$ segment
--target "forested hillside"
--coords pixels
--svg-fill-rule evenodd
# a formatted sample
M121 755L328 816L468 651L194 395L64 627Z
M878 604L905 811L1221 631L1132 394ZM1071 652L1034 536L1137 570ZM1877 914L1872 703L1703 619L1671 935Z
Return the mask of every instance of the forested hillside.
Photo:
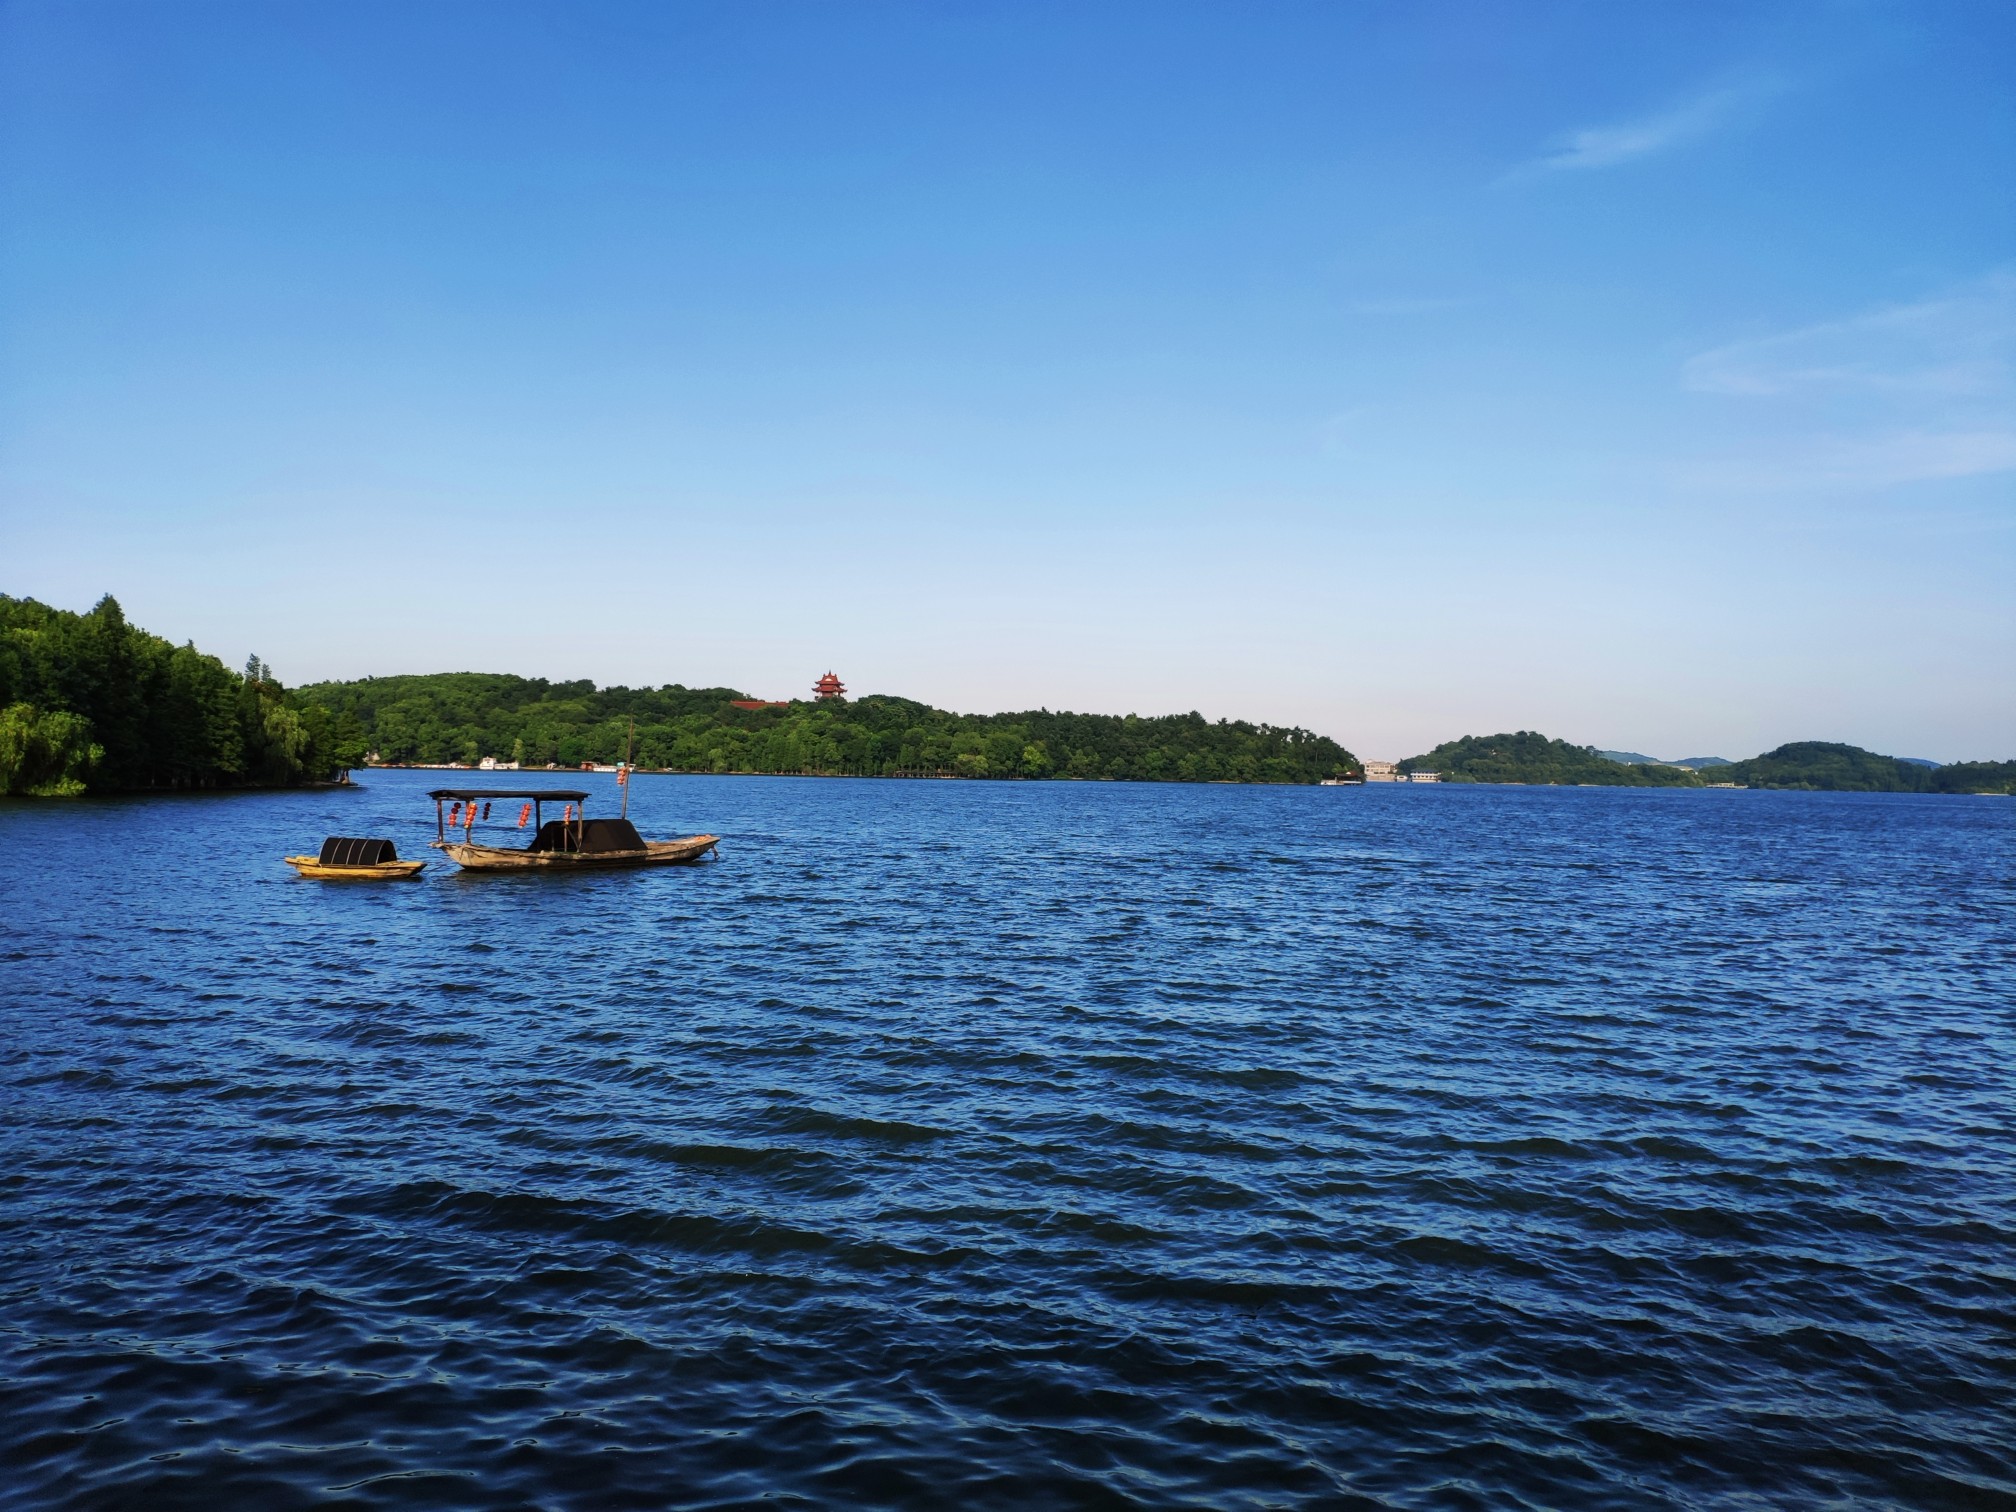
M472 762L488 755L534 767L620 760L632 717L636 723L636 760L644 768L710 772L930 773L991 778L1074 778L1305 783L1357 768L1355 757L1334 741L1304 730L1183 715L1152 718L1033 712L989 716L956 714L894 696L800 702L751 710L732 706L741 693L725 688L597 688L590 681L557 683L498 674L457 673L368 679L304 687L300 695L355 721L382 762Z
M0 793L63 797L88 791L280 786L327 778L362 757L361 733L318 705L293 700L255 657L241 675L190 645L178 646L127 623L118 603L108 596L83 615L0 594Z
M1880 755L1845 744L1822 742L1798 742L1781 746L1767 753L1714 770L1715 780L1739 782L1752 787L1806 790L1893 792L2016 792L2016 761L1957 763L1933 768L1914 761Z
M1400 762L1402 770L1436 770L1448 782L1626 786L1700 786L1704 780L1691 771L1675 767L1623 764L1588 748L1528 731L1482 736L1467 736L1439 745L1429 752Z
M1438 770L1445 781L1485 783L1689 787L1723 783L1758 788L1840 791L1949 793L2016 793L2016 762L1968 762L1934 768L1843 744L1820 742L1793 742L1756 757L1693 771L1671 766L1623 764L1599 751L1528 731L1454 740L1400 763L1403 770Z

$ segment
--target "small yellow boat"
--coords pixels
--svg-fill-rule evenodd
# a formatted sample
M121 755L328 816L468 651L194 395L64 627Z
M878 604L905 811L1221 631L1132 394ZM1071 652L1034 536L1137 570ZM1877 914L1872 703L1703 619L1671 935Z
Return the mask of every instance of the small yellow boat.
M427 863L423 860L400 860L392 841L384 839L340 837L328 837L317 856L297 855L283 858L302 877L330 879L375 880L409 878L418 874Z

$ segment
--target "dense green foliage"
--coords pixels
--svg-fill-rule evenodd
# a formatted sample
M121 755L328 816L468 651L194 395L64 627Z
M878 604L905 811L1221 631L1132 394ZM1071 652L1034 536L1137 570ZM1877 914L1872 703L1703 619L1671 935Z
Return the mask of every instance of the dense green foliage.
M1675 767L1622 764L1591 749L1528 731L1479 737L1467 736L1438 745L1431 752L1399 762L1402 769L1439 771L1446 782L1628 786L1699 786L1703 780L1693 772Z
M1849 745L1824 742L1796 742L1716 770L1715 778L1762 788L1881 792L2016 792L2016 762L1968 762L1933 768L1897 758L1879 755Z
M1051 777L1297 783L1357 769L1355 758L1335 742L1306 731L1184 715L1150 718L1032 712L987 716L955 714L893 696L803 702L752 710L732 707L739 694L728 688L596 688L590 681L557 683L497 674L453 673L314 685L299 694L357 721L384 762L472 762L488 755L529 766L618 761L635 718L635 758L645 768L700 772L926 774L1003 778Z
M280 786L327 778L362 757L361 732L318 705L292 700L255 657L241 675L189 645L176 646L127 623L118 603L108 596L85 615L58 610L35 601L0 596L0 792L62 797L90 790Z

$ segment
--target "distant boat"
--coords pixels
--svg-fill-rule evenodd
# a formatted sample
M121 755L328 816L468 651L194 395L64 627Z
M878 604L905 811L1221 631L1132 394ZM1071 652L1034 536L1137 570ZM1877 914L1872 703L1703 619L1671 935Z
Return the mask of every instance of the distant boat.
M579 790L444 789L429 792L437 806L437 840L430 843L465 869L479 871L528 871L592 869L695 863L710 852L717 854L718 836L705 833L667 841L646 841L626 817L587 819L582 813L589 794ZM524 800L533 817L533 838L525 848L478 845L471 839L479 810L498 800ZM562 819L543 820L544 802L565 804ZM458 810L470 816L465 822L448 822ZM466 839L458 842L447 837L460 828Z
M425 860L399 860L392 840L377 838L327 837L317 856L298 855L283 858L303 877L337 880L388 880L414 877L425 867Z
M1364 778L1352 778L1334 777L1336 778L1321 779L1318 785L1329 786L1354 785L1363 785Z

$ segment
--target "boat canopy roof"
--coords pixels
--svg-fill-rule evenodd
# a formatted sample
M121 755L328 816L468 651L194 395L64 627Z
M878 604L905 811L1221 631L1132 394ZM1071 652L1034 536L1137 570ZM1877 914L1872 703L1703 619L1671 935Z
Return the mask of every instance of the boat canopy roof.
M363 867L382 865L398 860L394 841L381 838L332 837L325 838L318 857L319 863L326 866Z
M526 850L532 852L575 852L580 853L641 852L647 849L646 843L632 824L624 818L583 820L570 824L560 821L546 821Z
M429 791L428 796L436 801L453 800L478 800L519 798L549 801L585 801L590 795L587 791L555 789L442 789Z

